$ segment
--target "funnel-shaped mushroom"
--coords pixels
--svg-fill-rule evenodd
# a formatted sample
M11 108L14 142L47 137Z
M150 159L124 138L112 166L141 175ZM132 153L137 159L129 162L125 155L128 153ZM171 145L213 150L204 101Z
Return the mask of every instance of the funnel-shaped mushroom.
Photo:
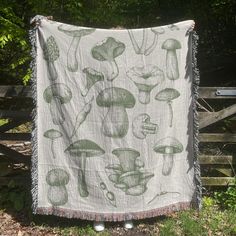
M67 54L67 66L69 71L74 72L78 70L78 65L77 52L79 45L79 43L82 37L90 34L94 32L95 30L96 29L88 28L84 28L77 30L66 29L63 25L59 25L61 26L58 26L58 30L66 34L67 35L72 37L72 40L69 47Z
M146 56L152 53L155 48L156 48L158 40L159 35L164 33L166 31L161 27L159 28L152 28L151 30L154 34L154 38L152 43L149 48L146 49L144 55L145 53L145 57Z
M135 161L140 155L141 154L137 151L133 149L129 148L117 148L119 149L114 149L112 152L119 160L121 167L124 173L125 172L134 171L136 167L135 162Z
M176 138L172 137L167 137L158 141L155 145L153 149L156 153L160 153L163 154L163 163L162 174L166 176L166 175L170 175L173 165L173 158L175 154L180 153L183 151L183 146Z
M139 91L139 96L138 96L140 103L145 104L149 103L150 101L150 93L152 89L164 80L164 75L163 71L158 68L157 66L148 64L150 65L143 66L139 66L133 67L129 70L128 69L127 75L134 83L137 87Z
M68 200L68 194L65 185L67 185L69 181L69 174L64 170L60 168L56 168L51 170L47 173L46 180L46 181L49 186L48 192L47 195L49 202L54 206L58 206L66 204Z
M132 123L132 130L135 137L141 139L145 139L148 133L149 134L153 134L157 133L158 125L150 122L150 117L148 114L144 113L143 113L134 118L133 122Z
M54 83L46 88L43 94L44 99L50 106L50 110L53 122L56 125L62 124L64 122L65 118L64 114L62 110L62 105L67 103L71 100L72 96L72 93L70 89L67 85L60 83Z
M87 185L85 176L86 164L86 159L89 157L95 157L103 155L105 152L104 150L91 140L82 139L75 142L70 145L65 151L65 152L69 152L70 155L76 157L76 162L79 168L80 168L78 172L78 190L81 197L86 197L90 194L89 193L87 189Z
M135 99L133 95L128 91L122 88L114 87L110 88L107 88L100 92L96 99L97 105L103 107L108 107L108 112L103 122L102 127L102 131L105 136L116 138L120 138L124 137L127 133L128 132L129 124L128 116L126 110L126 108L130 108L134 107L135 103Z
M176 53L176 50L181 48L181 45L179 41L175 39L167 39L162 45L162 49L163 49L167 50L166 57L166 67L167 77L171 80L175 80L179 78L179 74L178 61Z
M43 54L44 58L47 62L48 70L49 79L52 80L56 80L58 76L54 63L59 57L59 49L55 40L53 36L50 36L43 45Z
M86 96L91 87L97 82L105 80L104 79L104 78L103 74L99 72L92 68L91 68L88 67L83 69L83 73L85 73L86 77L86 84L85 89L81 92L82 94L82 96Z
M100 42L92 48L91 53L93 58L99 61L107 62L110 66L112 70L112 71L111 75L106 78L110 81L114 80L118 75L119 74L119 70L117 65L116 62L115 58L119 56L124 52L125 48L125 44L119 41L118 41L111 37L109 37L104 40L105 41Z
M56 158L54 149L54 145L52 144L54 144L54 140L61 137L62 135L62 133L54 129L49 129L51 130L47 130L44 134L44 138L45 137L51 140L51 151L54 159Z
M155 97L156 100L161 101L167 102L169 108L170 118L169 126L172 127L173 118L173 114L172 101L180 96L180 93L175 89L171 88L167 88L165 89L160 91Z

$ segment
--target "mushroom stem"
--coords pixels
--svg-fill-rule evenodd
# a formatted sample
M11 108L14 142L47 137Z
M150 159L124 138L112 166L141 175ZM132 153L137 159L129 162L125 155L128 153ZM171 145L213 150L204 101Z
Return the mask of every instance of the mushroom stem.
M76 72L78 69L78 68L77 51L81 37L73 37L73 38L69 47L67 55L67 64L68 70L72 72Z
M82 153L80 159L80 168L82 169L79 169L78 174L78 190L81 197L87 197L89 194L88 189L87 191L87 186L85 177L86 161L86 153Z
M131 40L133 47L136 53L136 54L140 54L140 49L137 43L131 30L128 30L129 36Z
M171 147L166 147L165 150L165 154L163 154L163 163L162 174L166 176L170 174L173 166L173 156L174 156L173 152L173 148Z
M166 61L166 65L167 77L172 80L175 80L179 78L178 59L177 61L177 59L176 50L167 50Z
M52 144L54 144L54 140L51 140L51 151L54 159L56 159L56 157L54 149L54 145Z
M53 81L57 79L58 75L58 74L55 67L54 62L47 61L48 71L49 79Z
M148 40L147 35L147 30L145 29L143 29L143 37L142 44L140 50L140 54L144 54L146 48L147 42L147 38Z
M57 97L53 97L50 104L50 110L53 122L55 125L59 125L63 123L65 119L62 109L60 99Z
M114 106L114 105L110 107L106 116L103 122L102 127L103 134L109 137L118 138L124 137L127 134L129 125L128 116L124 106Z
M139 90L139 95L138 96L140 103L144 104L148 104L150 101L150 91Z
M158 41L158 37L156 33L154 36L154 37L153 41L149 48L146 49L144 53L145 56L147 56L154 50L156 46Z
M170 120L169 123L169 127L172 127L173 119L173 113L172 102L170 101L167 102L169 109Z
M111 60L113 61L109 61L109 64L112 70L112 71L111 75L107 77L108 82L109 81L112 81L118 76L119 72L119 70L117 64L115 60Z
M142 125L142 129L145 134L155 134L157 129L157 125L153 123L149 122L151 123L145 123Z

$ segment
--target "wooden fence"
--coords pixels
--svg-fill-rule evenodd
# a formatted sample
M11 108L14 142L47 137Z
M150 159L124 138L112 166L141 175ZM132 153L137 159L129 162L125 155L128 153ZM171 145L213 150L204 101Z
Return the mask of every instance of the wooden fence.
M14 133L8 131L31 120L30 116L32 105L31 91L29 87L19 86L0 86L0 100L4 106L4 104L11 104L7 107L0 108L0 119L8 119L8 123L0 126L0 185L4 185L9 184L9 181L15 180L15 183L20 184L25 184L25 182L30 180L29 176L30 156L16 150L7 144L8 141L15 141L28 142L29 143L31 135L30 133ZM201 87L199 90L199 100L198 100L200 128L200 145L203 146L218 144L216 146L229 144L236 145L236 133L227 131L223 132L212 132L215 124L219 124L222 120L226 121L230 120L236 123L236 106L235 99L236 87L218 88L220 87ZM202 183L206 186L223 186L233 184L234 176L235 176L236 156L231 153L218 152L217 154L213 153L201 152L199 160L200 161L202 176ZM213 101L214 105L220 100L220 105L224 107L223 109L218 106L217 111L209 104ZM15 108L13 104L17 104L20 106L29 103L28 107L24 108L24 110ZM7 172L8 166L14 166L14 171ZM230 105L230 99L232 104L225 108L225 100ZM18 166L22 167L24 168L16 168ZM210 132L208 130L210 126Z

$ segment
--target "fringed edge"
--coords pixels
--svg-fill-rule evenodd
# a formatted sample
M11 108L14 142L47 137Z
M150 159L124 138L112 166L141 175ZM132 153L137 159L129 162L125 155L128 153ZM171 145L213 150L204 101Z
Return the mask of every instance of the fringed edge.
M146 218L150 218L159 216L163 215L167 215L177 211L186 210L192 207L193 206L191 202L178 202L180 203L173 204L163 207L151 210L139 212L119 213L103 213L89 212L76 210L72 210L58 207L43 207L37 208L37 214L50 215L55 215L60 217L71 218L87 220L96 221L119 221L134 220L138 220Z
M197 106L197 102L199 95L198 91L200 82L200 74L197 65L197 56L196 58L197 53L198 41L199 37L195 31L192 31L192 65L193 85L193 112L194 120L193 135L194 155L193 153L194 171L195 177L194 179L196 187L196 207L201 210L202 189L201 177L199 161L198 162L199 150L199 124Z

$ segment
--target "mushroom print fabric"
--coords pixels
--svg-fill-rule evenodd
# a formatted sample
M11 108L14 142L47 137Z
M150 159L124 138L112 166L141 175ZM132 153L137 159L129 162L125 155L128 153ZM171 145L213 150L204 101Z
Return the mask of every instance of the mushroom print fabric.
M194 207L199 207L201 202L201 188L199 164L197 159L198 149L198 128L196 106L199 78L196 63L197 35L193 30L194 24L192 20L150 28L138 29L100 29L76 26L50 20L42 16L37 16L33 19L35 27L31 30L32 54L32 88L35 105L34 114L34 129L32 135L33 154L32 159L32 181L33 213L98 221L119 221L148 218Z

